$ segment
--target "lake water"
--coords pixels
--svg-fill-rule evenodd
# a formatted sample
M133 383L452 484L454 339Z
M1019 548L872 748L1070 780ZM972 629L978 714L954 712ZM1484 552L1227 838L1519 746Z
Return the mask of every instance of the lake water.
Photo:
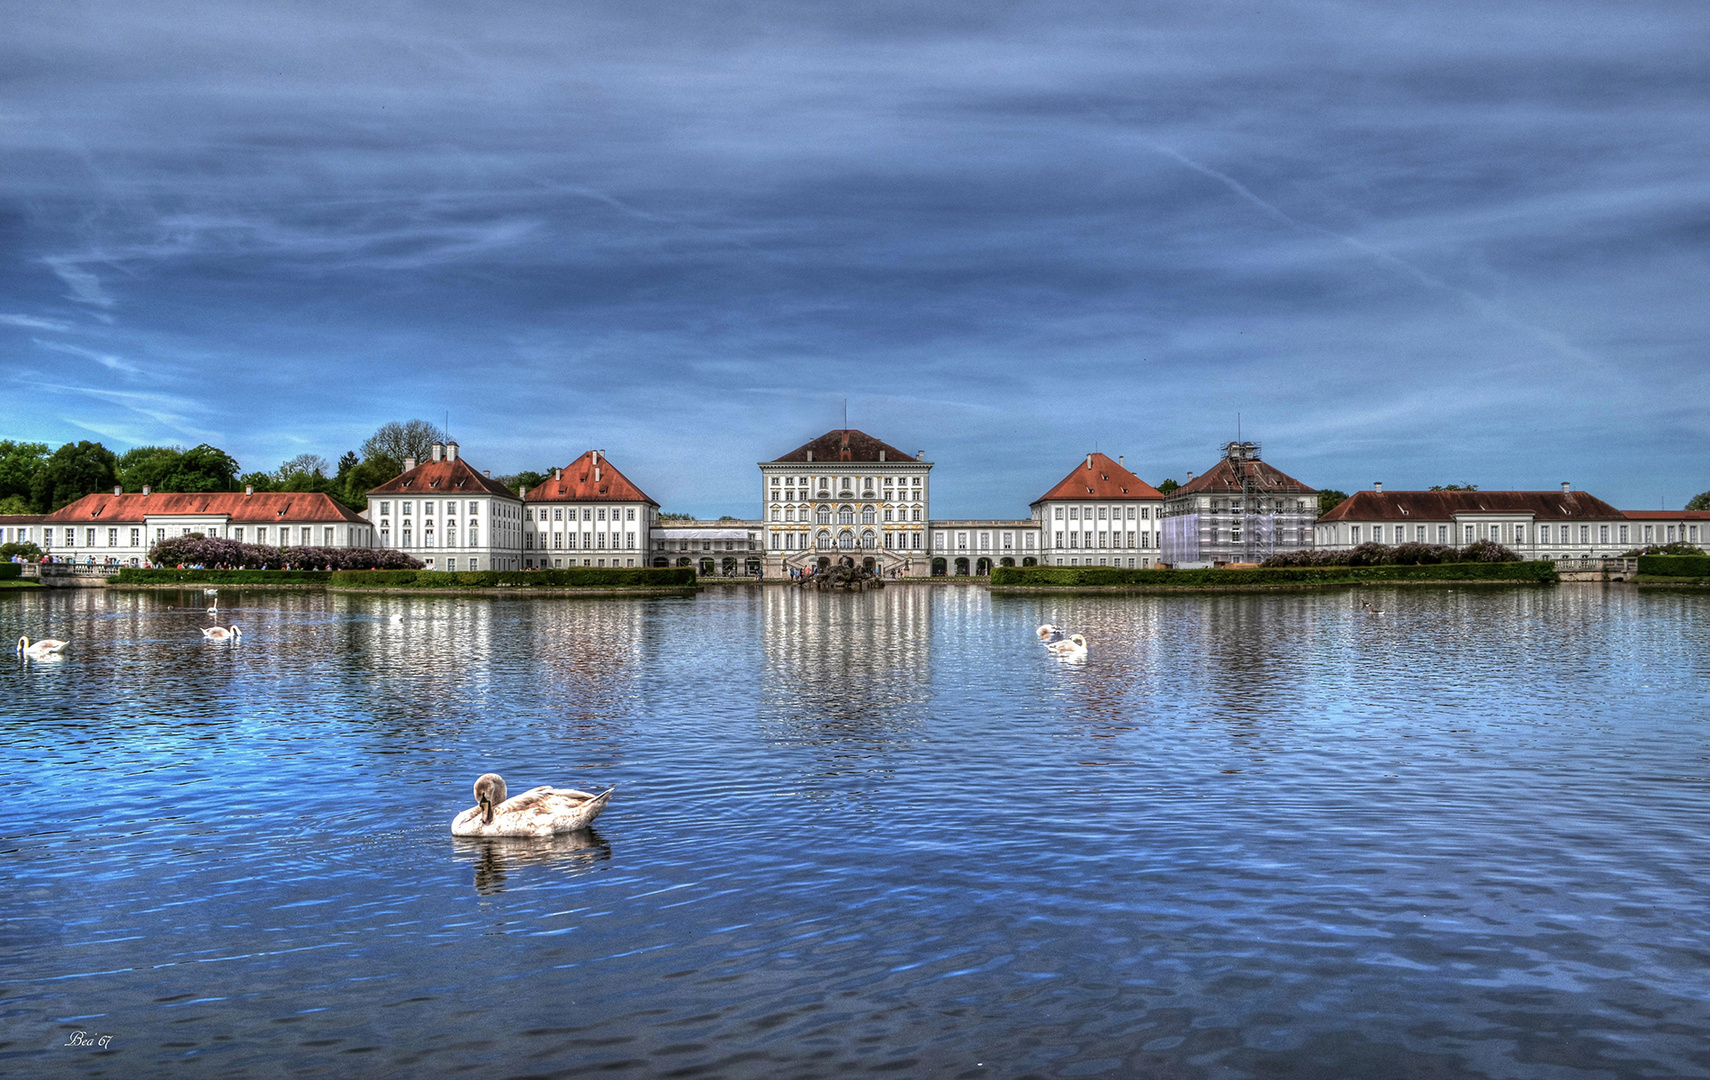
M976 587L905 586L862 596L716 588L695 598L517 600L221 590L221 607L245 628L241 645L204 643L201 593L84 590L0 595L5 632L70 639L63 660L1 665L0 1073L21 1076L244 1076L982 1077L1673 1078L1710 1074L1710 595L1585 586L1149 597L995 597ZM547 842L453 840L447 826L489 769L518 791L537 784L619 789L593 832ZM1053 660L1032 633L1045 620L1085 632L1092 646L1084 666Z

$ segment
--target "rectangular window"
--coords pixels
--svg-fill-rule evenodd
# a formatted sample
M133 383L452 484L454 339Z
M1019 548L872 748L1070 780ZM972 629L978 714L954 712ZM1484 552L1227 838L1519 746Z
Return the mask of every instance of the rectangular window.
M1647 545L1651 544L1654 540L1654 531L1655 527L1650 525L1643 526L1644 540Z
M625 517L626 515L626 520L634 521L636 517L636 513L634 508L626 508Z
M1416 526L1416 542L1423 543L1426 541L1426 528L1424 525Z
M1127 507L1126 514L1127 520L1134 521L1136 516L1136 507L1131 506Z
M1599 527L1599 542L1605 544L1609 544L1610 526L1603 525Z
M1514 524L1514 543L1519 544L1524 543L1524 525L1520 524Z
M333 537L334 531L333 527L323 527L323 544L326 546L333 546Z
M135 547L139 546L141 542L140 536L141 530L133 527L130 531L130 546ZM241 541L243 531L241 527L236 530L236 539Z
M1098 547L1102 549L1109 547L1108 540L1109 533L1105 532L1100 532L1098 535Z
M596 520L603 521L606 519L606 511L603 507L598 509L596 517Z
M45 546L51 547L53 543L54 529L51 527L45 527L43 530L43 541Z
M95 546L95 539L96 531L93 527L86 530L86 546L91 548ZM189 530L187 528L184 533L188 534Z
M1471 544L1475 538L1475 527L1467 524L1464 528L1464 540L1466 544Z
M1590 526L1581 525L1579 541L1582 544L1590 544Z
M468 504L468 513L471 517L477 515L479 510L479 503L471 500Z
M109 528L108 533L108 547L118 547L118 528Z
M383 501L380 505L380 513L384 515L391 515L391 503L388 501Z
M625 534L625 546L632 549L636 546L635 541L636 533L630 532Z
M1100 520L1106 520L1106 508L1101 506L1097 511L1097 518Z
M1357 525L1350 526L1350 536L1351 542L1357 545L1361 540L1361 527Z
M598 547L603 549L606 545L607 535L605 532L600 532L595 534Z
M1629 526L1622 524L1619 528L1619 534L1620 542L1624 544L1629 542Z
M554 518L556 520L562 520L563 512L561 508L555 508L553 512Z

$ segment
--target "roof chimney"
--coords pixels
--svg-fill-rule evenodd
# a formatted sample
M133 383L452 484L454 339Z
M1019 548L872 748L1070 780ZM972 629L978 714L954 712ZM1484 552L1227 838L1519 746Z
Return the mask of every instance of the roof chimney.
M1191 483L1194 478L1194 474L1191 470L1186 473L1188 482Z
M556 482L562 479L562 468L555 468L553 471L553 478Z
M458 461L458 443L449 440L446 444L446 451L447 459L451 461Z
M483 477L490 479L491 477L491 470L483 470Z
M1119 466L1125 466L1125 455L1119 455Z
M1092 468L1092 455L1088 454L1086 458L1086 468L1091 471Z
M113 494L117 496L122 494L122 485L115 485L113 489ZM1565 484L1564 489L1565 491Z
M431 460L438 463L442 458L444 450L443 444L435 443L431 447Z
M1381 493L1383 489L1383 484L1380 480L1373 483L1373 489L1375 493Z
M916 460L920 461L924 461L924 450L918 450Z
M413 470L416 466L416 459L412 456L405 456L403 464L403 471L407 473Z
M145 497L151 494L151 485L146 484L142 486L142 493Z
M254 491L254 485L246 485L244 493L246 497L253 495Z
M1565 481L1561 483L1561 491L1568 494L1571 490L1570 482Z

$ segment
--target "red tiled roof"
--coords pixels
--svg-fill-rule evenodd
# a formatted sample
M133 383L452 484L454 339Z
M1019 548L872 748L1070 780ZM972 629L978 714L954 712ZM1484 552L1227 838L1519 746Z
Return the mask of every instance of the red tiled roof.
M1282 494L1317 494L1316 490L1293 478L1261 460L1250 459L1237 463L1226 456L1215 467L1176 489L1170 496L1204 493L1221 493L1238 494L1244 491L1244 477L1237 467L1252 475L1256 492L1261 495Z
M249 495L239 492L174 493L155 492L147 495L99 493L87 495L43 518L44 523L83 524L91 522L142 522L147 516L188 515L223 516L235 523L314 522L347 522L367 524L366 520L321 492L259 492Z
M1623 517L1622 512L1583 491L1399 491L1387 492L1359 491L1319 518L1320 522L1386 520L1448 520L1459 514L1496 513L1529 513L1537 520L1611 520Z
M1140 499L1163 499L1162 494L1116 461L1101 453L1092 453L1060 482L1033 503L1051 500L1097 499L1102 500Z
M524 495L526 502L644 502L659 505L611 464L609 459L602 455L596 464L593 451L589 451L562 469L558 478L550 477ZM599 478L594 479L597 466Z
M407 495L424 497L482 492L512 498L517 496L506 486L483 475L461 458L454 459L444 458L439 461L426 461L368 492L369 496L386 495L398 496Z
M810 450L813 462L879 462L881 451L887 463L917 460L912 455L856 429L837 429L829 432L776 459L777 462L808 462Z
M45 515L0 515L0 526L28 525L41 523L45 521Z
M1635 520L1701 521L1710 520L1710 511L1629 511L1620 511L1623 517Z

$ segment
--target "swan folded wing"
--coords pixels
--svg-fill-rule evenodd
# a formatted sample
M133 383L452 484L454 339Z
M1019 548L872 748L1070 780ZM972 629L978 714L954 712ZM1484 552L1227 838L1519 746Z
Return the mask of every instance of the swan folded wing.
M524 792L507 800L495 809L493 822L483 824L479 806L465 811L451 823L454 835L531 837L550 836L583 828L589 825L610 796L611 790L597 796L586 792L542 786Z

